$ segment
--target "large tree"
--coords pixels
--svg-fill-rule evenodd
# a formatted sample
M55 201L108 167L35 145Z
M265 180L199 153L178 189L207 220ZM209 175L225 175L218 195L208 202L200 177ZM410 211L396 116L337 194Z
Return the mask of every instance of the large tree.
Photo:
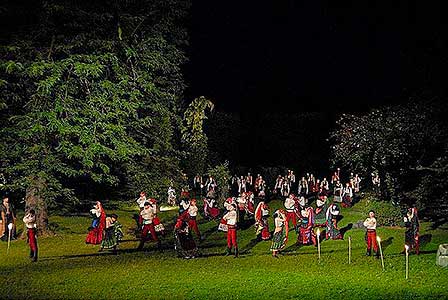
M446 115L447 111L446 106L439 101L413 101L407 104L380 108L361 115L347 114L343 115L338 122L338 128L331 133L330 139L332 146L332 160L334 165L341 166L345 169L358 172L368 181L372 172L378 172L382 180L383 194L386 200L390 200L396 203L408 204L415 203L422 208L425 215L440 218L448 211L448 184L446 180L448 173L448 144Z
M160 192L179 171L179 148L181 120L181 97L185 86L180 67L186 60L183 49L187 42L187 35L183 24L188 14L189 1L171 0L124 1L120 0L86 1L55 1L49 0L34 4L32 20L27 24L21 24L7 36L3 38L0 53L1 125L0 138L2 142L0 149L2 160L1 171L6 178L4 189L25 192L26 206L38 208L40 230L46 230L48 205L64 206L78 201L77 184L84 182L112 186L125 183L129 189L146 189L153 193ZM3 15L11 20L30 8L25 4L4 6Z

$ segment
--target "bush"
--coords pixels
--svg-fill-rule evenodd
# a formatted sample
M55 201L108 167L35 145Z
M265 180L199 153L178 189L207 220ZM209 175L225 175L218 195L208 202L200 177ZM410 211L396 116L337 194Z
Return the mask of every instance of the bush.
M377 221L378 226L402 226L403 215L401 207L397 205L395 205L390 202L379 200L370 195L366 196L365 215L367 216L369 211L374 210Z

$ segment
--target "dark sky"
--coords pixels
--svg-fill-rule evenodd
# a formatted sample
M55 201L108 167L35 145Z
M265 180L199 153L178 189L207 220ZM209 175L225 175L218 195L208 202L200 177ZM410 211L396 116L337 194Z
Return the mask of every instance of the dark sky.
M412 1L285 1L199 1L193 3L191 35L191 62L186 75L191 87L187 91L188 98L204 95L214 100L218 108L227 111L247 111L251 110L292 112L309 111L362 111L374 106L405 101L413 93L427 83L429 75L431 84L441 81L442 76L437 68L437 60L447 48L445 32L442 25L442 8L440 2Z

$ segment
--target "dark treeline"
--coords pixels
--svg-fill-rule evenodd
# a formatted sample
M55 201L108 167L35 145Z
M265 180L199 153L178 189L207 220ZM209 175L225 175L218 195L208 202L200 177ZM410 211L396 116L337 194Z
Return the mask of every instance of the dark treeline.
M234 172L257 172L263 168L270 167L278 167L291 168L301 173L310 172L324 176L329 176L329 145L327 141L330 130L334 123L334 115L327 113L272 113L249 111L240 113L219 111L212 114L206 124L206 133L209 140L210 155L213 160L222 161L228 160Z

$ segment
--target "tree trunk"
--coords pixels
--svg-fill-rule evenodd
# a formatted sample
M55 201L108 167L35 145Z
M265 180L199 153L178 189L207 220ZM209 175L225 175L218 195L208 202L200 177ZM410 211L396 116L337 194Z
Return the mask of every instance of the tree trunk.
M30 209L34 209L36 213L36 222L39 235L43 236L48 235L51 233L49 229L48 222L48 215L47 206L45 201L42 196L46 185L45 181L41 178L37 177L32 177L30 186L26 189L25 204L26 202L25 213L27 213Z

